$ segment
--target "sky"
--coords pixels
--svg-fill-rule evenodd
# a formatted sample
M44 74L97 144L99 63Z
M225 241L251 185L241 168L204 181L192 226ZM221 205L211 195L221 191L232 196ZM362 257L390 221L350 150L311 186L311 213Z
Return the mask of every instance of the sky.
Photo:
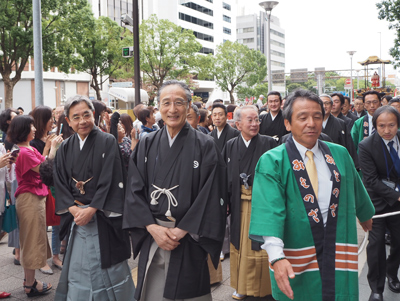
M280 18L280 25L285 31L286 57L286 72L290 72L290 69L306 68L310 71L317 67L323 67L327 70L337 70L350 69L351 61L347 51L356 51L353 57L353 69L364 69L358 62L366 60L370 56L375 55L384 59L393 60L388 51L394 45L395 31L389 30L387 21L378 19L378 10L376 6L377 0L278 0L279 4L272 10L272 14ZM400 72L390 65L386 65L386 75ZM261 0L246 0L253 2L252 7L256 7ZM376 67L379 65L371 65Z

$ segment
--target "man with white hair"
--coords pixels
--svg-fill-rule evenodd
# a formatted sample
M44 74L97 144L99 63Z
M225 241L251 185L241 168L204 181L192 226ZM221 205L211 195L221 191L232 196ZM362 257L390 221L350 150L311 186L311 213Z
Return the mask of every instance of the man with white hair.
M264 297L272 293L270 282L268 257L266 251L261 249L261 243L253 242L248 238L250 219L252 195L252 185L256 166L259 159L265 152L277 146L276 142L272 137L259 135L260 123L257 108L252 104L236 109L234 116L236 127L240 130L241 134L227 142L223 152L224 159L227 165L229 205L231 216L231 233L230 258L231 286L236 289L232 297L237 300L243 299L247 296Z
M263 107L264 104L263 103L264 97L265 99L264 95L260 95L258 100L257 101L257 106L259 110Z

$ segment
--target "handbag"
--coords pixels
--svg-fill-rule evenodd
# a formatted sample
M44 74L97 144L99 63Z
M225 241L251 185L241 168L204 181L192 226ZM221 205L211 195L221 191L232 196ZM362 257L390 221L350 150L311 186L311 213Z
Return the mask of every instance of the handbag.
M10 198L7 189L4 190L6 190L5 201L5 210L3 214L2 230L8 233L9 233L18 228L17 219L16 207L10 203L7 207L7 202Z

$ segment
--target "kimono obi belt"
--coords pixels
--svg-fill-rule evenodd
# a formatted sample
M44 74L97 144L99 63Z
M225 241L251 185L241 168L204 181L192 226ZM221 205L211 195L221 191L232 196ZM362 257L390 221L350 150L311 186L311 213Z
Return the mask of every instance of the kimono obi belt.
M252 186L249 186L249 189L246 189L244 185L241 185L241 198L242 200L246 200L251 201L252 197Z

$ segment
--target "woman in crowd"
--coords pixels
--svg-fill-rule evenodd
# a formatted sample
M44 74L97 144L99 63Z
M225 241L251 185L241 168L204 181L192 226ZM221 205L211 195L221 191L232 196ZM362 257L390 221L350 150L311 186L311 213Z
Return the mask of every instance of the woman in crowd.
M6 181L10 182L12 179L11 164L15 161L15 157L11 156L11 154L6 152L5 148L1 143L0 145L0 200L0 233L2 229L2 227L3 215L2 215L5 209L5 202L4 202L6 195ZM10 297L11 294L6 292L1 292L0 290L0 299L6 298Z
M92 100L93 105L95 109L94 117L95 123L96 126L100 128L103 132L110 132L110 119L108 114L106 105L103 102L95 100Z
M6 139L6 134L8 130L10 124L13 118L19 114L18 110L10 109L6 109L1 112L0 117L0 129L3 133L3 140L6 151L10 151L13 145L13 144ZM14 261L14 265L20 265L20 257L19 234L19 228L18 228L8 234L8 247L13 247ZM17 182L15 176L15 170L13 170L14 175L12 176L13 180L11 183L11 191L10 196L12 205L15 205L15 199L14 195L17 188Z
M130 115L126 113L124 113L120 115L120 121L125 131L126 135L129 139L132 139L131 132L132 134L133 126L133 121Z
M45 205L48 188L44 185L40 179L39 171L40 165L45 159L30 143L35 137L36 130L34 126L34 119L30 116L22 115L14 118L11 123L7 134L9 141L19 146L20 152L16 162L16 175L18 183L18 187L15 194L16 200L16 207L20 230L21 264L24 269L25 277L24 286L26 294L30 297L42 295L52 288L51 284L36 281L35 276L35 270L40 268L46 265L46 260L51 257L51 253L47 237L46 228L46 222ZM58 136L52 140L49 154L49 158L54 157L56 149L62 140L61 136Z
M38 150L39 153L46 157L49 153L51 146L51 142L57 136L54 134L49 135L49 133L53 128L53 112L50 107L44 106L38 106L30 113L34 120L34 126L36 129L35 137L30 143L30 145ZM60 269L62 268L62 262L59 257L60 249L59 229L59 225L52 225L52 246L53 256L52 261L55 266ZM40 270L42 273L51 275L54 272L46 262L45 266L41 267ZM54 202L54 200L49 193L46 202Z
M156 131L159 129L155 124L154 108L150 106L149 107L141 109L138 114L138 118L141 123L142 121L141 131L139 137L140 138L141 138L149 133Z

